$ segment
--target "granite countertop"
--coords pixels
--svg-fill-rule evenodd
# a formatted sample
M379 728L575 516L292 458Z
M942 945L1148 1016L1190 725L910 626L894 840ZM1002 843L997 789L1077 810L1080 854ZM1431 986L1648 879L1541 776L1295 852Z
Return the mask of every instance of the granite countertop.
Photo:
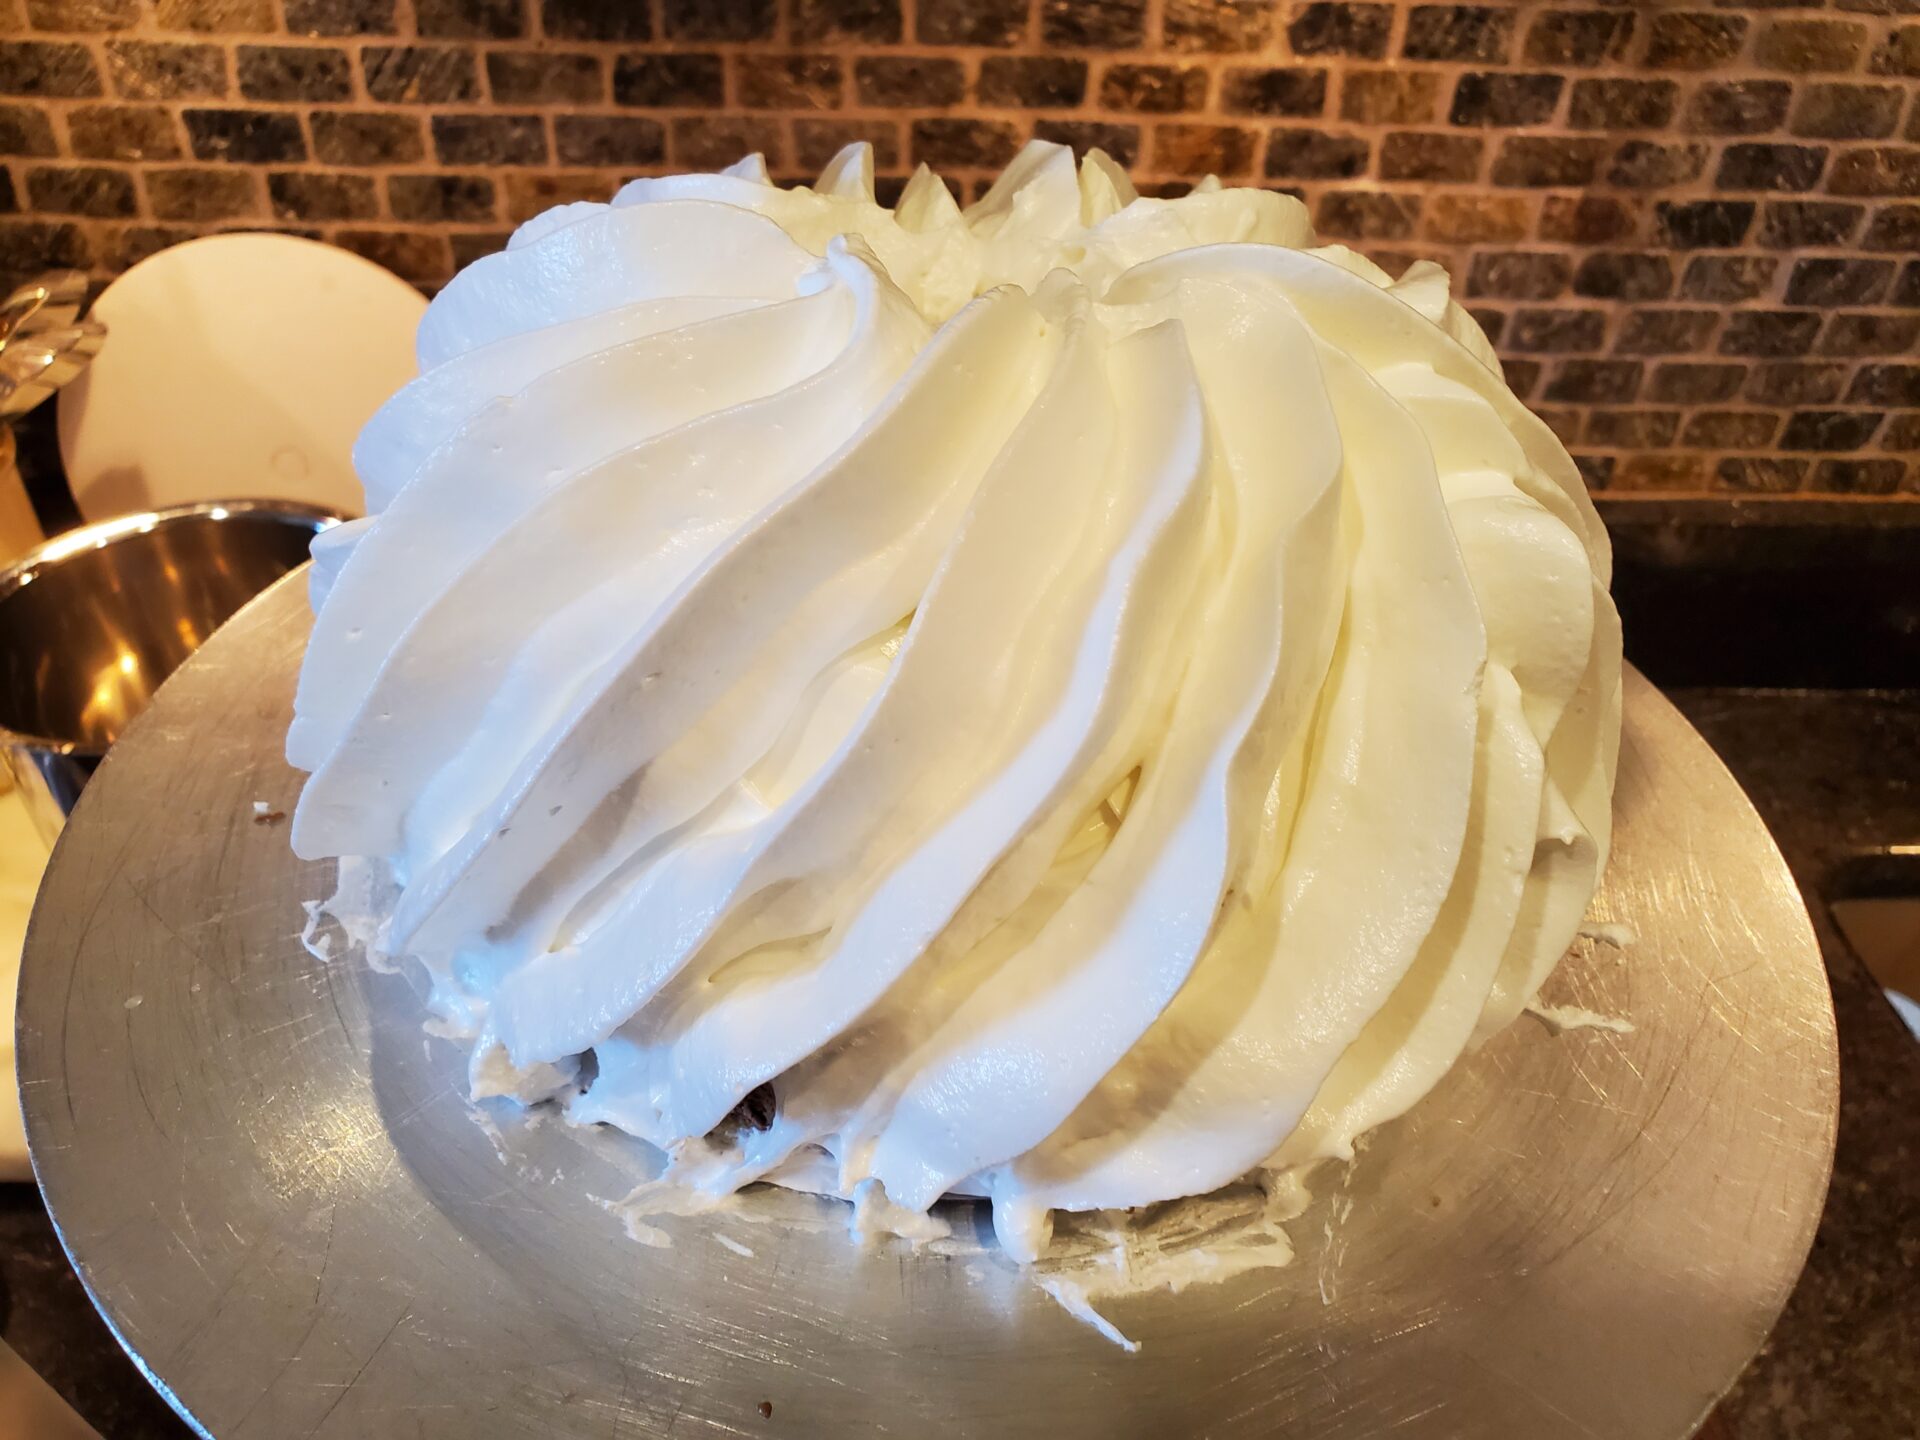
M1707 1440L1912 1440L1920 1396L1920 1228L1920 1048L1833 925L1823 897L1838 866L1855 855L1920 837L1920 691L1677 689L1668 693L1723 757L1770 825L1803 891L1828 965L1838 1020L1842 1084L1837 1158L1832 1187L1808 1266L1772 1339L1702 1434ZM30 1186L0 1187L0 1334L111 1440L177 1440L190 1434L116 1346L68 1267L48 1219Z
M1912 1440L1920 1423L1920 1107L1920 1046L1835 927L1824 898L1838 869L1854 856L1920 839L1920 692L1675 689L1669 695L1721 755L1772 830L1804 894L1829 972L1837 1020L1841 1076L1839 1128L1833 1181L1807 1267L1768 1345L1720 1409L1720 1437L1743 1440Z

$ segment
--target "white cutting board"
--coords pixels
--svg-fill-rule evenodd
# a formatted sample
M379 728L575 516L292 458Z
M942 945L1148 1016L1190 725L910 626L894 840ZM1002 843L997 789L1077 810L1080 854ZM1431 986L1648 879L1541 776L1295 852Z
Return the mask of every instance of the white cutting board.
M236 498L295 500L358 516L365 501L351 464L352 441L377 407L417 372L412 341L427 302L414 288L374 263L340 249L294 236L242 233L204 237L161 251L114 280L87 313L107 326L106 342L88 369L58 395L62 457L79 510L90 521L171 505Z

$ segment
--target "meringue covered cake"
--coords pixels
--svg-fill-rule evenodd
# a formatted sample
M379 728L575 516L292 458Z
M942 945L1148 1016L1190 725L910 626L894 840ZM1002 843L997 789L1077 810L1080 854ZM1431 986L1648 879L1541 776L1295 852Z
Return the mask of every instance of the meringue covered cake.
M986 1197L1002 1245L1024 1259L1045 1249L1052 1211L1144 1206L1335 1155L1421 1098L1466 1051L1516 1018L1574 939L1607 855L1621 662L1606 538L1566 451L1509 391L1487 339L1427 262L1395 279L1345 247L1317 245L1298 201L1207 181L1179 200L1141 198L1110 160L1036 142L968 209L925 169L885 208L863 146L842 153L813 187L777 188L756 158L723 173L633 181L610 202L548 210L438 294L418 331L419 374L372 419L355 452L370 515L316 541L315 621L286 752L308 776L291 832L301 857L355 857L392 877L374 948L425 967L439 1024L471 1041L473 1094L557 1106L572 1122L615 1126L665 1151L668 1178L714 1195L767 1179L922 1213L948 1193Z

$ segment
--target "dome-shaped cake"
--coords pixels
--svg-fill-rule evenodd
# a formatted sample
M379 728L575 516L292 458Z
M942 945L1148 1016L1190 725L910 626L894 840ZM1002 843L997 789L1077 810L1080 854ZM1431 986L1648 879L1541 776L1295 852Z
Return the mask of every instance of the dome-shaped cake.
M611 203L550 210L437 296L419 331L420 374L369 423L356 452L372 515L319 542L315 623L287 753L309 776L292 831L300 855L378 859L399 886L378 947L426 965L441 1019L473 1037L475 1094L557 1099L574 1121L611 1123L669 1151L674 1177L717 1192L769 1177L922 1211L948 1191L990 1196L1002 1242L1024 1257L1043 1246L1049 1210L1139 1206L1329 1154L1421 1097L1468 1047L1515 1018L1574 938L1606 855L1621 670L1605 537L1562 445L1510 393L1485 338L1426 263L1396 281L1344 247L1316 247L1298 202L1207 182L1179 200L1140 199L1109 160L1036 143L967 211L923 169L891 210L876 203L865 149L846 151L811 190L774 188L761 166L631 183Z

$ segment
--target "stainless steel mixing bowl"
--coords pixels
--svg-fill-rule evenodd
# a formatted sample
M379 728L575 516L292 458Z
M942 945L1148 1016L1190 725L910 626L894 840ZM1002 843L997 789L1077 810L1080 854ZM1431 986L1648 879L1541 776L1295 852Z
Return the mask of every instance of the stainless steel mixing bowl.
M99 760L164 680L224 621L273 581L305 561L311 537L339 521L324 509L275 502L227 501L132 514L67 532L37 548L0 574L0 746L43 835L52 842Z

